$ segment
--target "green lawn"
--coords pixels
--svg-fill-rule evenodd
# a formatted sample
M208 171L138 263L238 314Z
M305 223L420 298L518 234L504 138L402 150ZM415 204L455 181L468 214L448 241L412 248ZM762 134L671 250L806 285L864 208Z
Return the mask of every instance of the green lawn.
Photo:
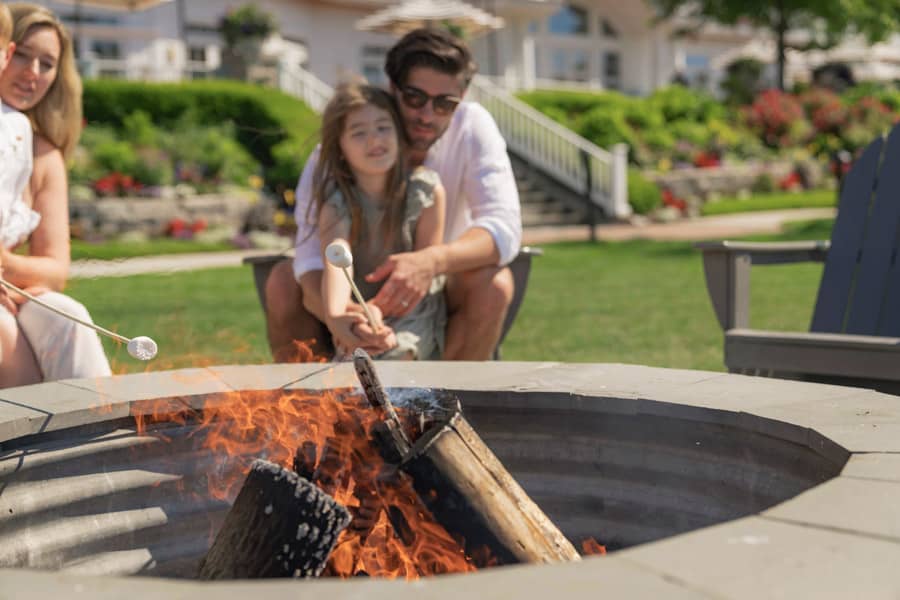
M140 242L127 241L107 241L100 243L92 243L81 240L71 240L71 260L83 260L87 259L102 260L110 260L153 255L227 251L236 249L230 242L199 242L192 240L184 240L165 238L159 238Z
M705 203L701 209L701 215L707 216L745 212L799 208L835 207L837 199L835 190L809 190L798 192L785 192L766 194L757 194L746 198L726 197L714 202Z
M535 260L527 296L519 316L503 348L506 360L586 361L636 363L656 366L722 370L722 337L706 293L699 253L686 243L634 241L622 243L563 243L544 246L545 255ZM184 273L73 281L67 291L87 305L98 323L128 336L149 335L159 342L160 357L146 365L129 358L124 349L105 339L115 372L130 372L196 365L263 363L269 360L262 317L248 268L230 268ZM752 272L752 326L761 328L807 330L822 266L817 264L758 267ZM828 239L829 221L796 225L788 233L768 239Z

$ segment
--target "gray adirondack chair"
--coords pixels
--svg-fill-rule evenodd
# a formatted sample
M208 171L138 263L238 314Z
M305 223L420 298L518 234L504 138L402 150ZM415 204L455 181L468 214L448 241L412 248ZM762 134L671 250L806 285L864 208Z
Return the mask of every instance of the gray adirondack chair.
M895 392L900 391L900 267L897 263L897 252L900 239L900 126L895 126L887 137L874 140L863 152L845 178L831 241L778 243L712 242L696 244L702 250L707 287L717 318L725 333L724 352L725 363L730 372L820 380L869 387ZM749 329L750 266L806 261L825 261L824 270L809 332L789 333Z
M513 323L521 306L527 286L533 257L539 256L544 252L539 248L523 246L514 260L508 265L513 275L515 288L514 295L503 324L501 336L495 349L493 359L500 360L500 347ZM252 265L255 285L259 300L264 313L266 312L265 285L273 267L282 260L287 260L291 258L284 254L257 256L245 258L242 263Z

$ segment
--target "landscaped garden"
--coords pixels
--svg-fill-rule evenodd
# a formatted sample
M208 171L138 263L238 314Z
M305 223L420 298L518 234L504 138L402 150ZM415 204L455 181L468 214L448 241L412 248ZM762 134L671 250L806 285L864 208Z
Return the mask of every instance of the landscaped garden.
M824 88L811 88L791 93L771 89L748 95L732 94L723 101L680 85L664 88L643 99L612 92L536 91L519 94L521 99L604 149L621 142L629 145L629 197L636 213L651 213L661 208L675 214L709 214L742 210L741 202L727 202L727 208L716 210L715 205L723 196L735 201L762 194L781 194L781 199L771 203L778 207L809 206L809 201L798 197L794 203L786 193L820 189L816 198L835 197L823 191L833 188L855 153L900 118L900 92L888 86L859 85L839 95Z
M123 242L141 244L151 238L198 239L207 246L228 245L231 241L245 246L253 243L243 239L232 240L242 227L241 217L257 205L255 227L277 232L280 226L290 224L294 185L308 153L315 145L319 117L299 100L271 89L230 81L161 84L98 80L85 83L84 103L86 126L69 170L73 237L93 242L114 240L124 236ZM89 254L88 244L81 249Z
M563 243L544 246L545 255L535 260L524 305L503 347L503 359L587 362L621 362L681 368L722 370L722 336L706 294L700 255L689 243L635 241L622 243ZM97 322L130 337L148 334L160 344L159 357L147 365L131 359L124 348L104 339L116 373L201 365L270 363L263 319L248 266L170 274L70 281L68 292L88 306ZM820 263L758 268L753 271L752 322L754 327L801 331L808 328L821 268ZM784 234L766 239L828 239L831 221L796 224Z

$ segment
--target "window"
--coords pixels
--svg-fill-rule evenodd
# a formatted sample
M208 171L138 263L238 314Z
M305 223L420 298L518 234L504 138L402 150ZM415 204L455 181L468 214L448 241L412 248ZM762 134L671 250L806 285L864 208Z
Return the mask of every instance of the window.
M685 58L685 65L687 69L692 71L697 70L705 70L709 68L710 60L707 55L697 54L687 54Z
M366 45L361 48L361 72L368 82L374 85L385 85L388 81L383 69L385 60L388 51L387 47Z
M189 61L196 62L205 63L207 55L205 47L201 46L189 46Z
M554 49L551 59L551 75L553 79L567 81L578 81L583 82L589 80L589 72L590 68L588 55L586 51L578 50Z
M603 74L603 85L608 89L619 89L621 85L621 58L619 53L614 51L607 51L602 54Z
M116 59L120 58L120 48L118 42L114 41L98 40L94 40L91 46L92 52L97 58L106 59Z
M564 6L562 9L550 17L548 23L548 31L553 34L562 35L586 35L588 32L588 17L587 10L575 5L570 4Z
M603 37L610 38L614 39L619 37L619 33L617 28L613 26L611 22L607 18L601 17L600 20L600 25L599 29Z

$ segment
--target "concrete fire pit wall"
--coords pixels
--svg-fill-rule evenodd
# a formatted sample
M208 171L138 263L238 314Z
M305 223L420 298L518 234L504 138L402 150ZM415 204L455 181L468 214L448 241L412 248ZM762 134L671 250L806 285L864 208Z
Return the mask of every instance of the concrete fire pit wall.
M228 599L258 593L274 598L296 597L299 584L312 595L351 597L532 597L619 594L629 597L895 597L900 585L895 566L900 557L900 398L856 389L719 374L616 365L570 365L543 363L421 364L379 363L386 386L457 389L468 418L535 499L570 536L593 535L614 545L627 546L715 523L720 524L576 564L495 569L472 576L438 578L414 584L363 581L203 583L142 578L90 578L69 574L8 569L0 571L0 595L40 597L84 593L89 597L169 597L206 594ZM16 509L71 519L84 514L134 512L104 539L81 545L52 526L15 539L19 552L0 542L0 553L26 560L43 557L45 567L80 564L82 573L105 552L120 552L122 572L133 571L141 552L154 547L159 570L188 571L208 540L199 540L226 507L211 503L188 515L174 490L189 492L198 471L215 463L215 457L189 455L193 450L141 453L143 463L135 464L111 448L90 457L89 444L71 447L73 433L107 445L154 445L129 430L130 414L141 413L147 399L171 396L196 407L226 391L249 389L314 389L352 385L355 381L348 364L337 367L281 365L264 367L224 367L57 383L0 391L0 508L17 501ZM116 474L115 490L69 502L59 490L78 495L77 475L91 470ZM51 476L33 477L45 486L24 496L21 481L43 469ZM10 535L19 525L0 516L0 536ZM164 547L179 549L165 557Z

